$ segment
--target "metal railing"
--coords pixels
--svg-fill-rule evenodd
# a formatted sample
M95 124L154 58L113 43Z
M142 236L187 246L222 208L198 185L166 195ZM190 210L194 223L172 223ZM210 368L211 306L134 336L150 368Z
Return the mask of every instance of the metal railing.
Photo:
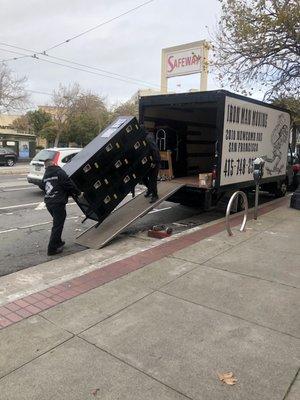
M248 214L248 200L246 194L242 191L236 191L231 197L228 204L226 211L226 228L229 236L233 235L232 231L230 227L230 214L233 203L238 196L242 196L244 203L244 214L243 221L241 225L240 230L241 232L245 230Z

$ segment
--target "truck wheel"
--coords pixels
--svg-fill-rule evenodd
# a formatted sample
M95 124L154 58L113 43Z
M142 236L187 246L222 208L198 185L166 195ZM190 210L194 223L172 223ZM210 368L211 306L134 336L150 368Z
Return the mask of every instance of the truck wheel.
M15 160L12 158L8 158L6 161L6 165L10 167L11 167L15 164Z
M286 195L287 191L287 184L284 180L284 182L281 182L279 187L276 187L276 188L273 193L274 193L275 197L277 198L284 197Z

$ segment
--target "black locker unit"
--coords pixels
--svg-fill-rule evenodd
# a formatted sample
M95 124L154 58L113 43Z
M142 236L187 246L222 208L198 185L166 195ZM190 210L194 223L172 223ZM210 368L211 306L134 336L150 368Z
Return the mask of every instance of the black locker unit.
M103 131L70 161L70 162L63 167L66 172L79 189L85 193L84 199L81 200L75 199L78 205L87 217L97 221L102 222L147 173L151 167L152 159L150 149L145 137L145 132L140 127L135 117L119 117Z

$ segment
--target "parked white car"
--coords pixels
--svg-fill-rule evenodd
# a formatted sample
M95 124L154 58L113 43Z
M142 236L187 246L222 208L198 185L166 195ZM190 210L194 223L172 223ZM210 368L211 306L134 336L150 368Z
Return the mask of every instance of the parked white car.
M62 167L73 158L76 154L82 150L81 148L50 148L48 149L44 149L39 152L32 160L30 164L29 174L27 176L27 181L40 187L42 182L42 180L45 170L44 161L48 159L52 159L55 165Z

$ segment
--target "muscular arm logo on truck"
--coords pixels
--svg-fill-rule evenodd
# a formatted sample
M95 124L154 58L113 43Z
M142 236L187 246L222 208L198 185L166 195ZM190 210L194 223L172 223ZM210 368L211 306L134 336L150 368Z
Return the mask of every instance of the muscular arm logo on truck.
M283 113L278 116L278 121L272 133L271 138L271 143L273 147L271 155L263 155L262 158L268 163L265 168L267 174L271 176L275 174L285 174L285 160L282 158L285 157L285 153L282 150L286 148L286 144L288 141L289 136L288 123Z

